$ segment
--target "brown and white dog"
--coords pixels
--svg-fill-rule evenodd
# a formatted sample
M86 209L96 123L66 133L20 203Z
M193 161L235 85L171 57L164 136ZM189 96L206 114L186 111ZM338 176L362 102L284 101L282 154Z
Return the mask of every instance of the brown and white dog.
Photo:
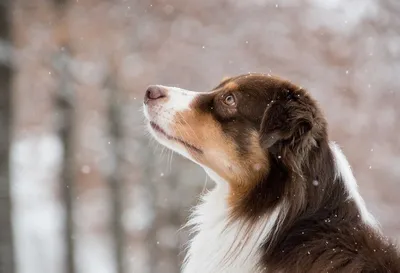
M316 102L304 89L284 80L261 74L246 74L224 80L210 92L198 93L177 88L157 85L148 87L144 100L144 111L151 133L160 143L200 165L217 185L204 196L188 222L195 234L190 242L182 272L189 273L201 272L224 273L277 272L283 273L360 272L400 273L400 260L396 247L382 236L379 226L367 209L357 189L356 181L344 155L336 144L328 140L326 120Z

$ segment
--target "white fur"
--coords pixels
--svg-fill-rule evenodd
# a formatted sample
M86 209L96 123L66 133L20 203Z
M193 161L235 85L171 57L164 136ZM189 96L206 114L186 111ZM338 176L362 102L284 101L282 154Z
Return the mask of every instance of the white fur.
M269 215L260 219L251 232L246 232L246 225L237 221L227 226L228 216L228 209L226 199L229 189L228 183L224 181L211 170L204 166L206 171L216 183L216 187L202 197L202 201L195 209L187 225L192 227L192 232L196 233L190 243L182 269L182 273L202 273L206 272L231 273L244 273L265 272L256 268L260 259L260 255L259 251L262 244L269 234L281 211L280 205Z
M166 133L172 136L179 136L180 132L174 132L171 128L172 123L175 116L186 110L190 110L190 106L193 101L198 95L199 93L175 87L170 87L159 85L159 87L167 89L167 100L162 103L158 103L155 105L150 104L148 105L144 105L144 114L147 119L152 121L159 125ZM159 133L153 130L150 125L148 127L153 136L162 144L167 147L182 155L194 161L191 157L186 148L181 144L175 141L170 141L163 136Z
M336 166L336 175L341 177L343 180L347 189L349 196L349 198L354 200L359 209L361 218L364 222L377 230L381 230L379 224L377 221L367 209L365 203L358 190L358 186L355 178L352 172L351 167L345 156L338 145L331 141L330 146L335 160Z

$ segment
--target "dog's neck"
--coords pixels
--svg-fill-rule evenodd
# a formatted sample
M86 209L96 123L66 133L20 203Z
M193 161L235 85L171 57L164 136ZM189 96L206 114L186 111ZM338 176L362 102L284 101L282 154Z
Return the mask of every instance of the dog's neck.
M205 272L233 273L256 272L263 271L258 268L259 254L258 250L264 241L270 234L275 224L282 209L282 206L278 206L267 215L257 221L250 224L242 219L230 219L231 212L227 200L230 193L229 184L209 168L203 166L206 172L215 183L214 188L202 196L199 204L195 207L191 216L186 225L194 236L189 242L188 249L183 266L182 272L186 273Z
M216 186L209 192L203 195L200 203L195 208L187 225L195 235L189 243L182 272L186 273L207 272L232 273L256 272L259 259L258 249L270 232L277 219L280 207L278 208L269 216L251 227L239 220L229 222L229 208L226 201L227 196L229 193L229 188L227 184L217 182Z

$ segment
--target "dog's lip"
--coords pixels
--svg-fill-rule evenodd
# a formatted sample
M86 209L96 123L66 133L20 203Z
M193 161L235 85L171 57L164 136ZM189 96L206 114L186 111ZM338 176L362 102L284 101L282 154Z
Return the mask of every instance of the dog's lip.
M164 129L156 123L152 121L150 121L150 125L153 130L159 133L168 139L171 140L175 141L180 143L186 147L198 153L202 154L203 152L201 149L181 139L170 135L166 133Z

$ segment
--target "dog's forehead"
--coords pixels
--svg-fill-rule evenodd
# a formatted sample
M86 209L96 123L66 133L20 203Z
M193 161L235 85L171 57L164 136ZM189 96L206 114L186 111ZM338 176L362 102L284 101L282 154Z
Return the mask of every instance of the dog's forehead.
M284 81L276 77L264 74L245 74L223 80L213 91L218 93L221 92L227 92L227 91L239 93L241 95L245 94L248 97L255 97L260 96L263 98L268 97L278 87L284 83Z

